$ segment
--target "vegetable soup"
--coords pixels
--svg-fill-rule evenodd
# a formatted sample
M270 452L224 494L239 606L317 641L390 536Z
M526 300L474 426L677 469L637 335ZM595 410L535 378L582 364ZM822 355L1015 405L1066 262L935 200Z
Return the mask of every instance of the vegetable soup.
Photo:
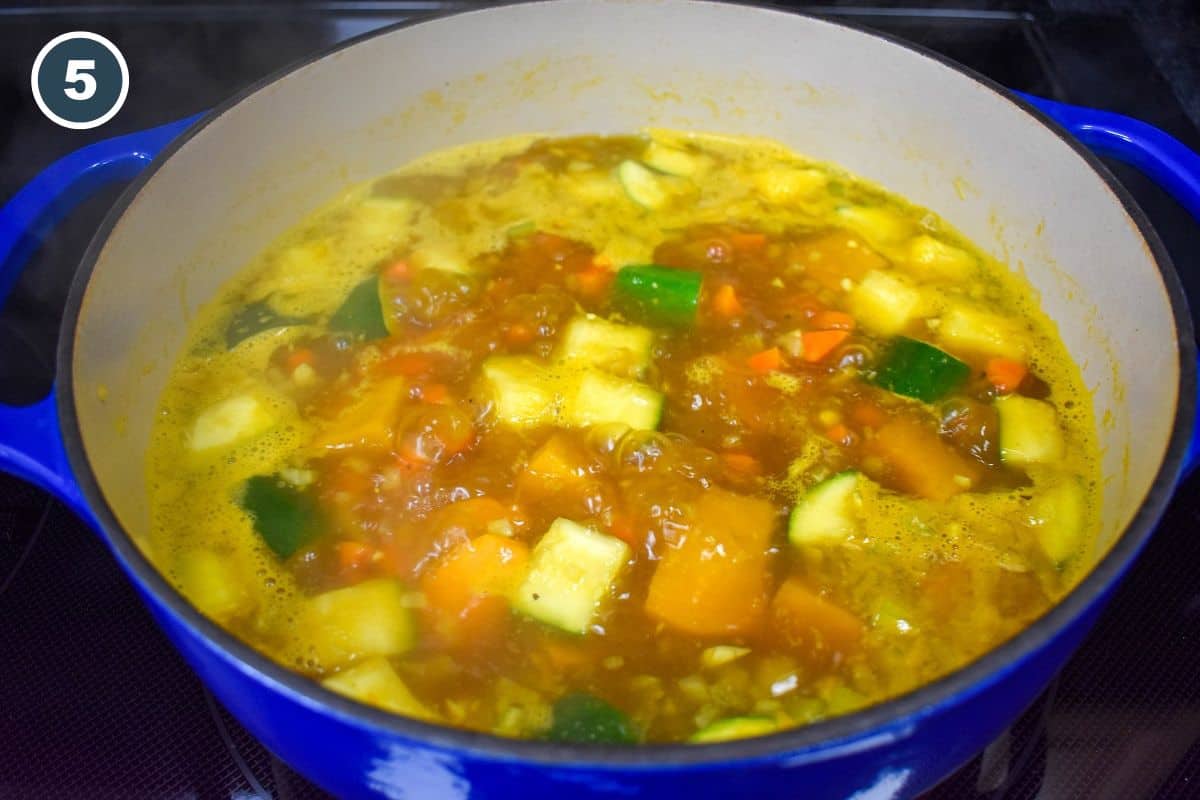
M642 135L504 139L432 154L333 200L273 244L199 314L162 398L147 465L152 512L151 557L195 606L257 650L335 691L406 716L505 736L595 743L708 742L769 733L850 711L914 689L978 657L1042 615L1096 560L1098 458L1090 394L1027 283L965 241L937 216L850 175L762 140L651 129Z

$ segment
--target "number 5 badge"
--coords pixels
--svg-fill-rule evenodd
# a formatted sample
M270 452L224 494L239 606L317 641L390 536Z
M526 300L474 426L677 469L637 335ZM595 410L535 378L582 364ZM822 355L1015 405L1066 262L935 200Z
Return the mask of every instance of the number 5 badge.
M125 102L129 87L129 73L125 59L116 46L102 35L84 31L74 31L57 36L44 46L34 61L31 74L31 86L34 99L45 116L60 126L77 130L96 128L114 117Z

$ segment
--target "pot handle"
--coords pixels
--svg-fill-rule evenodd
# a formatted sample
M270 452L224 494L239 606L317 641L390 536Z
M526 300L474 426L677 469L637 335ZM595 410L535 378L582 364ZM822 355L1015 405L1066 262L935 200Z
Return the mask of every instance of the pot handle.
M1117 113L1066 104L1018 92L1017 95L1050 117L1097 154L1117 159L1138 169L1176 199L1196 220L1200 223L1200 156L1169 134L1145 122ZM1192 434L1183 462L1183 476L1189 475L1197 466L1200 455L1200 419L1193 424Z
M0 209L0 306L6 299L34 249L72 209L108 184L134 178L171 141L201 116L197 115L150 129L97 142L75 151L53 163L22 188ZM58 420L55 389L41 400L25 407L0 405L0 469L26 480L54 494L79 514L92 519L70 468Z

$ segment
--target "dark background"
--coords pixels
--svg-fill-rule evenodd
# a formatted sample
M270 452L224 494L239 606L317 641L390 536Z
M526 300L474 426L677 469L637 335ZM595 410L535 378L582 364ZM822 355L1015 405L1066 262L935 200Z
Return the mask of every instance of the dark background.
M99 539L56 502L18 481L0 475L0 798L314 798L322 796L250 738L212 699L159 633ZM475 7L479 3L367 3L54 3L0 6L0 203L61 154L102 138L161 124L212 106L255 79L346 37L438 7ZM940 798L1200 798L1200 497L1195 477L1182 485L1162 525L1096 629L1048 692L1010 732L931 795ZM1194 2L969 1L926 4L863 2L796 7L880 30L931 47L1015 89L1131 114L1158 125L1200 151L1200 10ZM49 387L59 316L73 269L119 187L98 194L44 240L42 248L0 314L0 401L35 400ZM124 52L132 77L126 108L100 130L62 130L42 117L30 96L29 69L40 47L57 33L87 29L111 38ZM1138 173L1114 163L1113 170L1148 213L1188 286L1194 309L1200 300L1200 226Z

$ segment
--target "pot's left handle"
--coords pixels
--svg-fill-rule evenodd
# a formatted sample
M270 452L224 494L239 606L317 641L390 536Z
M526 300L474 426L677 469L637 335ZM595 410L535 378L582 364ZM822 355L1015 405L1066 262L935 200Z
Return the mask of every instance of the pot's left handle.
M1019 96L1053 119L1094 152L1120 160L1138 169L1170 194L1200 223L1200 156L1168 133L1145 122L1117 113L1067 104L1017 92ZM1200 466L1200 418L1193 422L1192 435L1183 461L1182 470L1185 477ZM1200 414L1200 401L1196 410Z
M71 210L105 185L134 178L166 145L198 119L199 115L143 131L90 144L56 161L23 187L0 209L0 306L4 302L34 249ZM54 389L48 396L31 405L20 407L0 405L0 468L55 494L80 514L91 518L69 465L59 423Z

